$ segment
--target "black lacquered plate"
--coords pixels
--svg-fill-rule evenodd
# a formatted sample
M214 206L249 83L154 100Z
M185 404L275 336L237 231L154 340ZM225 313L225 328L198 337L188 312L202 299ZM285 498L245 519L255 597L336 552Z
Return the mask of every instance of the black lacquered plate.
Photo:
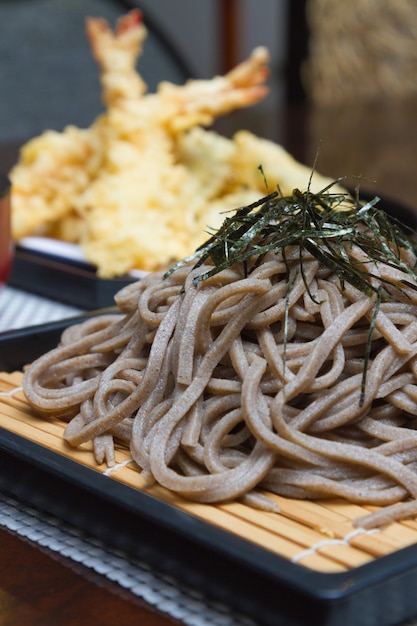
M85 310L96 309L114 305L114 294L135 279L132 275L110 279L103 279L98 277L95 268L91 264L59 255L23 247L16 245L11 275L7 283L11 286Z

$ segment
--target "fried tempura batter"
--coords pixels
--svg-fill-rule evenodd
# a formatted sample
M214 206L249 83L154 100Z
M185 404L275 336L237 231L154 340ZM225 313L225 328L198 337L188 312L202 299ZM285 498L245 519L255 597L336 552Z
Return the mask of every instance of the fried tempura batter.
M30 235L44 235L79 243L87 260L94 264L100 277L120 276L132 269L156 270L186 256L206 239L208 227L216 229L224 219L224 212L256 200L265 192L264 179L258 168L262 165L270 187L280 186L283 193L291 193L294 187L305 188L309 181L310 169L294 161L282 147L243 131L228 139L205 129L217 117L238 108L254 105L267 95L268 51L262 47L255 49L249 58L226 75L207 80L190 80L180 87L163 81L154 94L146 93L146 86L135 67L147 33L139 10L133 10L118 21L114 33L103 18L87 18L86 27L93 54L98 63L106 110L87 130L69 126L61 132L48 131L28 142L21 150L19 161L10 174L13 232L15 240ZM316 174L311 189L325 186L329 181Z

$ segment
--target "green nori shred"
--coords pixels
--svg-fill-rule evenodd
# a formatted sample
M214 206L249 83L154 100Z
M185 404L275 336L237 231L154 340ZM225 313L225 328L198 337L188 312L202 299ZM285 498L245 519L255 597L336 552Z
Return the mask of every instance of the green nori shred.
M208 260L214 266L194 279L196 284L237 263L244 263L246 273L250 275L251 267L257 267L269 250L276 250L284 255L287 247L300 246L300 260L302 250L306 250L338 276L342 286L347 282L369 296L376 292L383 281L365 267L363 262L356 262L348 256L348 246L357 245L372 262L383 262L415 278L414 268L410 268L401 257L401 249L411 250L417 255L417 244L407 232L407 227L375 206L381 200L377 197L365 203L361 202L358 189L354 197L348 193L332 193L332 187L345 180L343 176L317 193L295 189L291 195L285 197L277 190L249 205L238 209L225 219L221 227L201 246L191 255L176 264L166 272L167 276L183 265L194 260L196 269ZM406 283L409 288L417 289L413 282Z
M284 196L278 190L247 206L238 209L224 221L221 227L201 246L191 255L179 262L166 272L166 277L180 267L194 260L196 269L210 260L212 268L193 279L195 285L233 265L243 263L245 276L261 263L267 253L274 250L280 253L289 271L286 252L289 247L299 246L300 271L310 297L315 301L306 281L303 268L303 250L308 252L337 276L343 291L347 282L368 296L376 295L376 301L370 326L364 358L364 364L359 403L363 406L368 367L371 356L373 334L381 302L391 297L388 285L400 291L405 287L416 290L416 268L408 265L401 256L401 250L412 251L417 257L417 238L411 229L376 206L380 200L377 196L369 202L361 202L358 185L354 196L348 193L332 193L331 189L337 184L345 181L347 177L340 177L317 194L310 191L310 184L306 191L294 190L292 195ZM372 272L371 266L379 261L410 276L410 281L403 279L390 283ZM289 293L292 289L289 285L286 301L286 310L284 320L284 369L286 356ZM349 247L357 246L369 261L356 261L349 256Z

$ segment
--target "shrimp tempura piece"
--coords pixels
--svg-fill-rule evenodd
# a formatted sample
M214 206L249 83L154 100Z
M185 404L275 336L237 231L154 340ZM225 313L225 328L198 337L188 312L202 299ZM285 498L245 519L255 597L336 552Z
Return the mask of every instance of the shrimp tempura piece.
M224 76L217 76L210 80L190 80L183 86L177 86L167 82L160 83L158 90L158 94L161 98L163 105L171 114L169 125L173 131L178 132L199 125L209 126L215 118L239 108L251 106L264 99L268 92L265 82L269 75L269 53L265 47L258 47L252 53L250 57Z
M40 234L78 242L88 260L98 267L98 274L105 277L124 273L133 267L150 270L166 265L190 253L205 234L206 225L215 222L217 214L221 213L224 199L229 209L233 200L244 202L241 192L248 186L239 182L232 165L236 147L233 140L220 137L200 127L210 125L216 117L236 109L253 105L266 96L269 55L265 47L256 48L248 59L226 74L209 80L189 80L183 85L162 82L155 93L147 93L147 87L135 68L146 34L140 10L134 10L119 19L113 30L103 18L86 18L86 30L93 54L99 67L105 109L86 130L68 126L61 132L49 131L30 141L21 151L19 161L10 174L12 185L11 195L14 239Z
M105 18L86 17L86 31L93 55L101 69L101 81L103 89L103 100L107 107L115 106L120 101L140 99L146 91L146 85L136 70L136 61L142 51L144 41L147 35L140 10L136 9L118 19L114 34Z
M126 126L133 130L136 116L137 126L142 126L144 120L154 126L163 127L174 134L198 125L209 126L216 117L236 109L251 106L263 99L268 94L268 87L264 84L269 75L269 53L265 47L259 47L254 50L250 57L224 76L218 76L208 80L189 80L183 85L175 85L166 81L160 83L155 94L144 94L147 88L135 70L137 58L142 50L142 43L146 34L140 10L134 10L119 20L113 33L107 22L101 18L87 18L87 32L93 54L99 65L104 101L107 105L109 116L116 115L118 120L117 125L121 122L120 113L126 116Z

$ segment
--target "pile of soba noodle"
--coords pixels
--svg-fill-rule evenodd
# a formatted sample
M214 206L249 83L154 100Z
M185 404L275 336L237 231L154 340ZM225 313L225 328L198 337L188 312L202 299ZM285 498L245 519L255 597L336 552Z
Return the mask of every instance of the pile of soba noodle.
M113 441L124 442L146 477L187 498L209 503L240 499L255 506L274 509L274 493L295 498L319 498L339 497L366 505L382 505L382 509L356 522L366 527L417 514L417 282L409 272L368 258L355 243L344 246L345 258L372 273L371 281L384 284L385 297L378 299L378 289L369 296L340 277L304 248L294 245L227 266L202 280L197 279L214 268L210 258L197 266L191 259L167 276L156 272L122 289L115 298L120 313L93 317L64 331L60 345L34 362L24 374L24 391L31 405L44 415L63 415L68 421L64 437L72 446L93 439L97 463L114 464ZM401 261L414 268L417 259L411 249L401 251Z

